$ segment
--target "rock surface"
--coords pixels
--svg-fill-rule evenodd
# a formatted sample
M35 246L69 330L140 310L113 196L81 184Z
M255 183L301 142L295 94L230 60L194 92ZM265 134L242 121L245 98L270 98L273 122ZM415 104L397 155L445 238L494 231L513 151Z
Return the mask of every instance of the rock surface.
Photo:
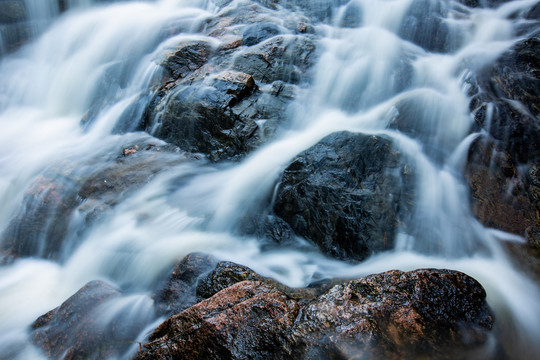
M274 11L275 7L272 2L262 2L245 1L238 3L222 2L216 5L225 7L216 16L208 20L203 33L207 38L183 41L160 63L164 71L159 88L151 100L143 120L143 128L153 135L178 146L185 151L204 153L211 161L238 160L272 136L277 129L277 125L285 119L288 105L296 96L298 85L307 80L317 55L314 36L306 33L308 26L294 21L284 23Z
M36 179L26 192L19 213L14 216L9 225L0 235L1 251L13 257L34 256L51 259L59 259L70 254L78 245L78 238L65 239L69 226L73 225L73 216L78 215L83 219L79 232L87 228L92 223L102 218L104 214L132 192L149 182L154 176L168 166L195 159L191 155L179 152L177 147L146 139L119 149L117 154L109 155L97 154L92 164L78 164L66 161L51 169Z
M127 338L119 339L114 327L105 326L101 321L100 313L101 307L109 301L120 298L122 294L116 289L105 283L98 281L88 283L59 307L50 311L36 320L32 326L32 341L41 348L49 358L70 360L74 359L97 358L104 359L118 354L119 343L125 343L120 348L126 348L125 342L134 339L137 334L130 334ZM123 325L118 322L117 327Z
M298 303L276 289L259 281L244 281L230 286L209 299L203 301L168 319L155 330L150 337L151 342L145 345L143 350L138 353L136 359L176 358L187 359L265 359L274 358L281 350L288 331L292 326L299 310Z
M489 338L493 320L485 299L485 292L479 283L461 272L428 269L408 272L390 271L343 283L312 299L293 298L267 282L249 280L238 282L218 292L211 297L169 318L154 331L135 359L176 358L211 359L276 359L299 358L307 359L354 358L384 359L393 358L438 358L442 359L467 358L472 354L479 355Z
M471 100L471 108L474 113L476 127L484 129L490 137L477 140L470 152L465 174L471 188L473 212L486 225L526 237L530 245L540 246L540 198L539 193L540 175L538 171L540 156L540 107L540 64L538 60L540 53L540 42L539 33L527 39L521 41L502 55L496 62L485 69L477 76L476 93Z
M274 204L274 213L289 224L296 234L312 240L326 253L341 258L363 259L373 253L392 249L396 230L410 214L414 190L414 176L405 156L394 146L388 137L340 132L328 136L314 146L297 156L285 170L280 180Z

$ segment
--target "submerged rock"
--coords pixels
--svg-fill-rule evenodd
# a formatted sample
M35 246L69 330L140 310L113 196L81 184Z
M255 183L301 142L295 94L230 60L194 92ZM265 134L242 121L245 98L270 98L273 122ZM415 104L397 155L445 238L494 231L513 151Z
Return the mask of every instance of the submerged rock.
M32 342L41 348L48 357L56 359L105 359L118 356L128 348L141 330L144 322L148 320L148 314L143 314L138 318L129 318L129 311L125 315L120 314L112 319L107 319L107 304L124 296L121 292L107 284L100 281L91 281L57 308L50 311L37 319L32 326Z
M156 174L169 166L193 159L190 154L180 153L176 147L149 140L144 140L118 150L119 154L107 155L96 153L96 158L84 164L66 161L57 165L35 179L26 192L20 209L0 236L0 250L12 257L35 256L50 259L60 259L69 255L79 244L79 238L87 228L131 193L150 181ZM80 219L80 223L76 223L75 218ZM72 235L68 240L66 235Z
M190 253L177 264L169 275L165 284L158 292L156 296L156 304L159 313L164 313L170 315L178 313L202 300L197 291L197 285L200 279L210 272L216 266L217 260L209 255L198 253Z
M394 270L343 283L314 298L291 297L266 281L241 281L222 290L205 300L169 318L156 329L137 354L136 359L174 358L237 359L278 359L365 358L376 359L399 358L438 358L442 359L467 358L472 354L480 356L490 336L493 320L485 299L485 292L480 284L463 273L447 270L428 269L404 272Z
M452 29L445 20L448 13L448 5L446 1L434 0L436 1L426 0L413 0L407 13L403 20L398 32L399 36L423 48L428 51L437 52L448 52L457 49L460 41L459 34L455 33L456 30Z
M314 146L297 156L285 170L279 182L274 204L274 213L286 221L297 234L315 242L324 252L340 258L361 260L374 253L393 248L396 230L410 214L413 198L414 176L405 156L394 146L389 137L339 132L328 136Z

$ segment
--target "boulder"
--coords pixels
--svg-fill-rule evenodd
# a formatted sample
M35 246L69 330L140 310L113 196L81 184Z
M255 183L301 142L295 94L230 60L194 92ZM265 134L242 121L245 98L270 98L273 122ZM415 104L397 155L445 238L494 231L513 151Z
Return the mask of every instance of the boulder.
M77 170L74 162L67 161L57 164L34 180L26 192L20 210L13 218L7 227L0 235L0 251L11 257L35 256L55 260L68 256L78 246L79 238L92 223L102 218L105 213L116 205L132 192L149 182L154 176L166 167L192 159L191 155L181 154L176 147L146 139L119 149L117 154L104 156L98 153L92 163L79 164ZM71 237L67 240L68 228L73 225L73 214L81 215L82 222L76 224L78 228L70 228Z
M402 359L423 358L450 359L469 358L485 345L489 338L493 322L493 318L485 300L485 291L478 282L462 273L446 270L425 269L408 272L393 271L372 275L335 286L303 308L292 329L293 353L305 359L336 358Z
M247 27L243 33L242 44L246 46L250 46L258 44L262 41L277 35L281 32L279 27L272 23L257 23Z
M263 359L276 358L282 351L289 330L292 326L299 311L297 302L271 286L259 281L244 281L235 284L221 291L212 297L197 304L169 318L150 335L150 342L144 345L135 358L139 360L160 358L197 359Z
M117 356L128 348L131 342L135 339L140 328L128 329L126 324L119 319L115 322L111 323L102 322L101 314L108 303L122 297L122 293L104 282L98 281L93 281L87 284L60 306L41 316L33 323L31 337L34 344L41 348L49 358L70 360L75 359L105 359Z
M196 291L197 295L204 299L209 298L220 291L229 287L236 283L248 280L253 281L262 281L265 279L247 267L231 262L219 262L214 269L208 274L200 279L197 285Z
M247 49L234 58L233 67L235 70L251 74L255 80L265 83L271 83L278 80L295 84L300 82L304 79L309 78L308 72L314 64L316 47L312 38L308 35L278 35L252 46Z
M146 129L155 136L178 146L186 151L206 154L211 161L239 159L262 143L274 133L279 123L285 118L287 106L295 96L294 87L277 81L271 84L258 87L253 76L245 72L227 70L209 77L205 80L195 80L185 85L181 84L171 89L165 90L153 101L147 115Z
M455 33L453 29L444 21L448 13L447 2L438 0L433 1L427 0L413 0L400 26L398 33L400 37L413 43L423 48L428 51L443 53L457 49L460 41L460 34Z
M490 138L477 141L470 151L466 171L466 177L471 188L473 210L482 223L492 227L527 237L530 244L540 244L540 198L538 194L539 175L537 170L540 159L540 98L540 63L538 59L540 55L540 35L537 33L527 39L519 41L492 64L480 71L473 83L473 95L470 106L474 114L476 131L483 129L488 133Z
M204 359L313 359L360 358L380 359L397 358L435 358L439 359L472 358L489 358L491 354L486 350L491 334L493 318L485 300L485 291L479 283L463 273L447 270L424 269L408 272L394 270L338 284L321 294L305 297L299 292L292 296L268 282L247 280L235 283L216 293L211 297L167 319L152 334L136 355L136 359L175 358Z
M280 178L273 208L275 213L291 226L295 233L315 242L323 252L339 258L361 260L376 252L392 249L397 229L410 216L414 194L414 176L405 156L393 145L391 140L384 136L367 135L344 132L338 132L328 136L312 147L297 156L286 169Z
M528 182L524 174L519 174L517 165L507 151L499 149L495 146L494 141L482 136L471 145L465 171L465 176L469 184L471 193L471 206L474 215L485 225L515 234L524 235L530 229L534 228L537 220L536 208L528 195Z
M169 275L166 282L157 293L156 297L156 304L159 313L170 315L176 314L202 300L197 291L197 284L202 277L207 274L216 267L217 260L209 255L198 253L190 253L177 264Z

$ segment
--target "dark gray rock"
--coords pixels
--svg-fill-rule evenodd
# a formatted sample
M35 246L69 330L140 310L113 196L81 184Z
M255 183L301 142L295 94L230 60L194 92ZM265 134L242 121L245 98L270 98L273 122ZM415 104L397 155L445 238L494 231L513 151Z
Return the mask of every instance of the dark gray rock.
M111 320L102 317L108 305L121 298L123 294L109 285L100 281L92 281L87 284L60 306L39 317L32 325L31 336L33 343L42 349L48 357L56 359L106 359L119 356L129 348L148 319L148 314L139 314L139 317L133 318L130 313L131 309L123 313L119 313Z
M445 53L452 51L458 48L460 41L460 34L454 33L449 25L444 20L448 12L448 4L446 1L414 0L411 4L398 32L399 36L404 39L412 42L428 51Z
M170 315L176 314L180 312L202 300L200 294L197 294L197 285L200 279L216 268L217 260L209 255L198 253L190 253L177 264L169 275L166 282L157 293L156 298L156 304L159 313Z
M262 281L265 279L249 268L241 265L230 262L219 262L216 266L209 274L201 278L197 285L196 292L198 296L205 299L211 297L220 291L240 282L247 280L254 281Z
M262 41L277 35L281 32L279 27L272 23L259 23L248 26L244 31L242 40L242 44L246 46L251 46L259 43Z
M392 141L387 137L339 132L326 137L314 146L297 156L284 172L280 180L274 205L275 214L287 222L297 234L315 242L324 252L340 258L361 260L374 253L393 248L395 234L398 226L406 220L410 214L414 195L414 175L403 154L393 146Z
M255 80L265 83L271 83L278 80L295 84L309 78L308 72L313 65L316 57L314 40L307 35L279 35L271 38L247 49L234 59L233 68L238 71L251 74Z

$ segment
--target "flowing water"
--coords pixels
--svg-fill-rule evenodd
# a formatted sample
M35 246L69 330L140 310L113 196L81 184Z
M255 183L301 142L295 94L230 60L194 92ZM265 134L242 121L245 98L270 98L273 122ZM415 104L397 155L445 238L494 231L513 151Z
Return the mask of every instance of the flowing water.
M516 358L540 357L540 292L536 284L512 266L501 244L505 241L524 241L520 237L485 228L472 216L468 204L468 189L461 176L468 148L477 135L468 133L473 118L469 113L466 78L469 72L491 62L518 39L515 30L521 20L519 14L533 6L537 1L513 1L494 9L470 9L452 1L422 1L425 12L442 7L449 33L446 51L428 51L403 38L415 32L415 24L400 28L410 7L418 0L354 0L337 2L332 15L314 26L321 54L315 67L313 81L300 92L279 135L238 163L215 165L195 161L169 164L146 185L122 199L104 216L85 229L80 208L67 215L68 230L58 256L47 259L47 236L35 236L32 253L0 267L0 359L43 357L29 342L29 326L39 316L61 304L90 280L103 279L130 295L108 305L99 315L104 323L119 315L131 320L141 340L159 321L152 309L151 293L175 261L196 250L249 266L262 275L273 277L291 286L305 286L315 278L340 276L353 277L393 269L409 270L427 267L458 269L479 280L488 292L488 301L495 312L506 349ZM151 140L142 132L117 133L114 128L126 120L124 114L138 98L142 109L160 71L158 64L182 37L193 36L205 20L217 16L224 1L182 0L130 1L66 0L62 14L56 2L26 0L30 16L44 24L35 38L24 47L0 59L0 232L7 231L11 220L21 215L31 217L35 207L21 205L36 179L53 177L58 184L67 178L85 178L110 166L124 145ZM264 199L273 189L281 172L294 156L332 132L341 130L388 135L414 162L419 174L416 208L411 224L398 233L395 250L374 256L359 264L337 261L312 250L290 248L266 250L258 239L236 234L240 217ZM403 104L413 113L420 131L411 136L388 128ZM341 26L350 6L360 9L362 16L356 27ZM291 16L291 11L279 6L271 12L277 18ZM91 124L81 122L98 103ZM245 6L243 1L229 3L230 8ZM131 347L124 356L128 357L137 347ZM163 29L176 28L172 36ZM314 9L324 1L313 1Z

